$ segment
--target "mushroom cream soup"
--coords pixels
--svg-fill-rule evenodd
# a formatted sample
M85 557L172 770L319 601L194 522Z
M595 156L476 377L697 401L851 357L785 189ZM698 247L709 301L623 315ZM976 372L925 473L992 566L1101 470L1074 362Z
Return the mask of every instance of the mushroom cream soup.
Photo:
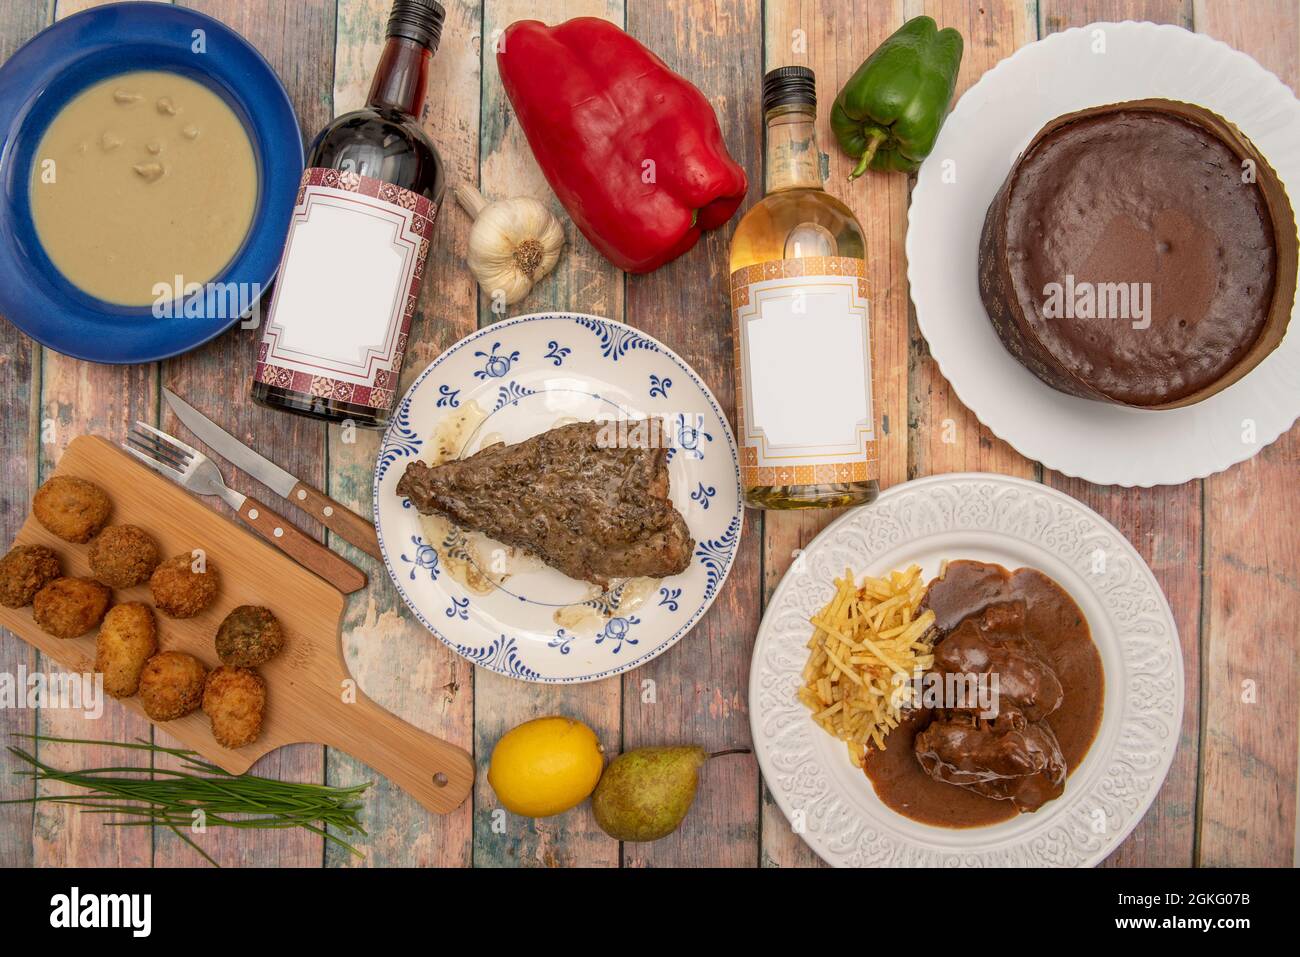
M163 295L157 285L172 290L179 275L182 284L209 282L228 264L242 244L252 219L259 186L253 151L242 123L218 95L199 83L175 73L152 71L122 74L100 82L77 95L54 117L39 146L31 176L31 207L37 234L50 259L70 282L91 296L120 305L149 305Z

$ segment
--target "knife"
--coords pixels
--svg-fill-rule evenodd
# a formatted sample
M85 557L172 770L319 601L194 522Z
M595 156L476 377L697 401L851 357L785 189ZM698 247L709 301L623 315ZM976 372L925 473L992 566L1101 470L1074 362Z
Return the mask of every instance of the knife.
M219 497L265 540L331 584L344 594L351 594L367 586L367 576L345 559L276 514L263 504L228 487L217 465L210 457L146 422L137 421L122 448L139 461L197 495Z
M348 541L376 559L383 560L373 524L312 486L307 484L238 440L194 408L169 389L164 388L163 392L168 405L186 427L211 448L236 467L253 477Z

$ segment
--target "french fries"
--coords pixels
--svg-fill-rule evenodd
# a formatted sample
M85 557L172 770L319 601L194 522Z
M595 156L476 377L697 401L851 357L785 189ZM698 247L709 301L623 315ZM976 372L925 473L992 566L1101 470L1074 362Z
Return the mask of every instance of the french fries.
M885 578L866 577L858 586L850 569L835 581L836 595L810 622L815 630L807 645L810 652L797 695L823 730L845 742L853 765L862 767L868 748L885 749L885 737L899 722L902 708L910 699L912 677L932 667L935 612L917 613L927 588L918 565L892 572Z

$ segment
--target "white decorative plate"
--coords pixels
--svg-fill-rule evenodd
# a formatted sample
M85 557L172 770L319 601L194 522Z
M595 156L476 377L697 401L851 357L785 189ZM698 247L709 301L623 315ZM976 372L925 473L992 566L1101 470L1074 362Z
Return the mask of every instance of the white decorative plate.
M1180 100L1205 106L1237 125L1269 159L1295 203L1300 197L1300 104L1289 89L1251 58L1218 41L1174 26L1127 22L1096 24L1064 31L1023 47L988 72L962 97L948 119L913 191L907 239L908 275L918 323L941 370L962 402L991 430L1026 456L1064 473L1100 484L1151 486L1201 478L1249 458L1292 426L1300 412L1300 320L1294 319L1287 338L1257 369L1221 393L1187 408L1163 411L1140 410L1078 398L1053 390L1016 362L1001 344L988 319L978 291L978 244L986 210L1021 150L1049 119L1091 106L1150 97Z
M754 745L766 784L798 833L828 863L844 866L1086 866L1100 862L1128 835L1152 803L1171 764L1178 741L1183 709L1183 667L1175 622L1153 574L1122 534L1097 514L1065 494L1038 483L990 474L969 473L920 479L888 489L874 504L848 512L819 535L781 582L762 621L753 654L749 692ZM1063 796L1034 813L984 828L949 829L922 824L895 813L877 798L868 778L850 764L843 743L822 731L795 697L807 655L808 621L833 595L832 579L850 567L859 577L918 564L929 579L944 560L961 558L995 562L1009 568L1034 567L1049 575L1070 593L1087 617L1105 672L1104 712L1099 732L1083 763L1070 774Z
M388 571L406 604L430 631L461 655L483 667L518 679L551 683L583 682L619 674L656 657L685 635L711 605L730 570L744 520L737 450L729 425L712 393L683 360L657 340L616 321L578 314L536 314L504 320L474 332L440 355L417 379L398 406L380 448L374 482L374 519ZM682 514L696 543L690 567L682 574L662 580L634 579L605 593L479 536L464 534L419 515L395 489L408 462L453 439L466 456L495 441L518 442L568 421L638 420L655 415L668 426L670 498Z

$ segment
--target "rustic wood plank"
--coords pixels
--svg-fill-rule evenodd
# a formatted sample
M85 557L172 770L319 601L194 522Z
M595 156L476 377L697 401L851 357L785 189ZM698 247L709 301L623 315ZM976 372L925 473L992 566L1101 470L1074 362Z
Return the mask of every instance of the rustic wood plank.
M370 575L371 588L351 603L345 617L343 643L350 671L369 696L413 725L470 750L473 746L473 667L437 640L407 611L382 564L331 535L332 543ZM369 834L354 845L367 853L366 866L462 866L470 864L473 815L472 800L449 815L432 815L406 793L343 752L327 751L328 782L348 786L372 779L377 786L368 793L364 820ZM444 0L447 16L432 67L422 121L446 163L449 182L477 182L480 76L477 39L482 25L478 0ZM463 263L471 220L458 209L449 190L438 217L435 241L428 256L426 288L412 330L403 370L404 389L434 357L476 326L477 289ZM339 0L333 103L335 116L362 106L382 47L390 0ZM381 433L357 430L354 439L337 427L329 428L329 494L367 516L371 511L373 474ZM342 849L326 845L326 863L332 866L355 866L362 863Z
M961 403L934 361L912 315L910 325L912 340L909 415L909 478L955 471L985 471L1031 478L1037 475L1037 467L995 436ZM918 10L909 2L908 16L923 12L934 17L941 26L955 26L965 37L965 49L956 94L958 98L984 73L1023 44L1037 38L1032 7L1019 0L1009 0L972 4L957 0L926 0Z
M197 350L162 364L162 381L247 444L262 451L307 482L320 486L325 480L324 428L319 422L254 406L248 394L260 330L239 325ZM318 0L261 8L233 0L192 0L186 4L231 26L260 50L285 83L303 130L315 133L329 118L329 92L332 86L334 0ZM215 829L200 839L205 850L223 864L318 866L323 856L323 839L300 830L254 831ZM255 765L252 773L287 780L322 782L325 750L315 745L298 745L273 751ZM154 863L158 866L196 866L204 863L189 846L164 829L156 831ZM216 457L230 487L275 503L274 494ZM188 439L192 437L166 407L161 408L161 427ZM307 533L321 537L321 527L300 515L291 516ZM212 507L226 510L218 501Z
M40 413L44 424L39 468L42 479L51 472L62 449L79 434L94 433L113 439L122 438L134 419L156 420L158 371L156 365L126 366L95 365L42 349ZM35 814L34 863L38 866L118 866L147 865L151 860L152 839L148 828L108 828L95 816L81 814L76 809L43 803ZM119 741L150 738L151 725L110 701L99 720L88 720L79 712L44 710L36 717L39 733L62 737ZM39 744L36 754L56 767L84 767L120 763L147 766L148 756L95 747ZM60 19L99 3L85 0L62 0L54 10ZM47 670L59 667L41 656L41 667ZM40 793L58 793L44 785Z
M1112 522L1128 539L1151 568L1169 602L1176 623L1183 657L1185 704L1182 727L1173 764L1154 804L1132 833L1106 861L1105 866L1191 867L1196 834L1196 818L1201 657L1199 645L1201 588L1202 483L1148 488L1101 487L1048 470L1043 481L1079 500Z
M1296 669L1295 623L1300 614L1300 539L1295 535L1296 476L1300 470L1300 436L1294 428L1254 458L1205 481L1205 594L1203 626L1202 749L1197 863L1206 866L1293 866L1296 852L1297 717L1300 712L1300 677ZM1196 3L1195 27L1253 56L1295 90L1300 88L1300 11L1294 1L1226 2Z
M1175 487L1139 488L1100 487L1047 470L1043 481L1088 504L1118 527L1152 568L1170 604L1178 628L1184 661L1186 704L1176 758L1157 800L1132 834L1105 863L1110 866L1190 866L1194 855L1198 750L1200 665L1199 640L1201 590L1200 571L1202 521L1200 481ZM1081 4L1050 0L1040 5L1042 35L1097 21L1143 20L1190 26L1192 15L1190 0L1104 0Z
M63 448L77 435L92 433L119 440L136 418L154 421L157 398L157 366L102 366L73 360L45 350L40 405L45 436L53 441L41 445L41 480L51 473ZM109 828L99 816L82 814L78 809L45 803L35 813L34 862L37 866L86 866L99 867L148 866L153 845L148 828ZM119 741L150 740L151 724L108 699L99 720L88 719L80 712L46 709L38 714L38 733L57 737ZM75 746L40 742L35 750L41 760L58 768L75 769L106 765L149 766L149 755L95 746ZM68 793L72 789L42 784L39 793ZM60 670L57 664L41 656L41 666L45 671Z
M879 478L882 489L908 479L909 302L904 251L909 177L872 173L850 184L846 179L854 164L839 148L828 123L833 100L863 60L908 17L902 1L842 0L832 3L803 0L799 3L767 5L764 71L785 65L807 65L816 72L818 88L818 143L829 164L825 189L851 207L865 231L872 300L873 395L878 409L880 469ZM843 510L764 513L763 585L765 606L797 553ZM791 829L789 823L764 786L762 814L763 866L822 866L822 862Z
M712 607L689 634L666 653L623 678L623 750L652 745L699 744L711 752L750 744L747 695L751 639L759 624L761 524L752 510L727 582ZM750 182L749 202L761 196L762 120L758 106L762 68L762 23L758 6L741 0L674 0L668 4L637 0L628 5L628 31L703 91L716 108L731 155L745 168ZM729 241L738 215L725 227L708 233L685 255L650 274L628 277L627 321L658 338L679 353L711 387L725 413L734 421L733 357L726 285ZM624 866L754 866L758 860L758 772L752 756L731 756L709 763L702 772L700 790L690 813L677 832L654 843L624 845Z
M620 742L620 682L616 679L576 686L527 685L480 668L474 673L475 749L479 770L474 803L474 864L481 866L613 866L619 862L619 845L599 830L586 803L564 815L536 821L515 817L501 809L486 779L491 749L502 734L525 720L558 713L584 721L595 731L607 753L617 752ZM576 230L544 180L503 91L492 47L495 33L516 20L541 17L552 25L577 16L599 16L623 26L624 16L622 0L567 0L546 4L544 14L529 0L488 0L484 3L480 190L490 199L519 195L537 196L557 211L566 231L566 245L555 271L510 311L516 315L548 310L578 310L620 320L624 317L624 274L605 261ZM496 320L485 297L479 296L480 325Z
M0 321L0 418L5 424L0 436L0 548L8 548L28 512L29 501L36 488L40 454L40 380L40 347L8 321ZM47 0L29 0L7 4L0 11L0 64L7 60L19 47L50 23L50 13ZM0 805L0 867L30 866L33 862L32 837L33 809L30 805ZM31 647L7 631L0 628L0 672L16 676L21 672L34 673L39 657ZM15 734L32 734L36 728L37 713L29 709L7 708L0 711L0 740L7 744ZM36 793L32 782L5 772L0 775L0 801L29 797ZM8 754L3 757L8 770Z
M1067 28L1101 21L1120 22L1128 20L1175 24L1190 29L1192 25L1192 0L1040 0L1040 35L1044 36Z

